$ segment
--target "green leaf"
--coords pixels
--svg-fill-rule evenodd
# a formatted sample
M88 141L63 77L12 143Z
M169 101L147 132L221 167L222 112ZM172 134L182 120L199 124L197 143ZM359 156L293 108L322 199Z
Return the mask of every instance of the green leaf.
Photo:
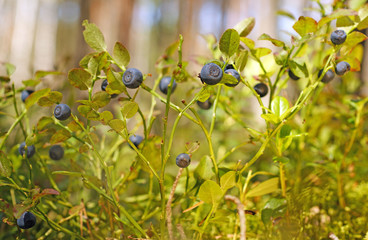
M113 119L113 114L109 111L103 111L100 115L100 120L104 125L105 123L105 125L109 123L109 121Z
M63 97L62 93L61 93L57 91L51 91L45 96L40 98L37 102L37 104L44 107L48 106L52 106L53 104L57 104L61 102Z
M215 205L216 204L220 201L223 195L223 192L219 185L215 182L211 180L206 180L200 187L198 195L200 199L206 203Z
M9 77L15 72L16 68L13 64L9 63L5 63L5 66L7 74Z
M364 34L360 32L356 31L349 33L348 35L345 42L344 42L342 51L346 52L358 44L366 40L367 38L368 37Z
M125 126L123 121L120 119L114 119L110 121L109 121L108 125L117 132L122 132L120 131L124 130Z
M143 147L141 151L142 153L149 162L152 167L157 171L162 168L161 167L161 148L162 138L158 136L154 136L149 138L144 141ZM141 166L143 170L147 172L151 172L150 168L147 165L147 164L142 161L139 161Z
M125 67L129 64L130 60L130 56L128 51L125 46L121 43L120 42L116 42L116 43L113 50L113 57L115 61L119 66L123 66Z
M224 73L222 78L220 82L222 84L237 84L238 82L238 81L235 77L230 74L228 74Z
M328 16L324 17L318 22L318 26L320 27L331 21L335 19L337 19L344 16L356 16L359 14L355 11L350 9L339 9L335 11Z
M265 114L261 114L261 117L267 121L272 123L275 124L279 123L280 122L280 118L274 114L272 113L267 113Z
M262 48L256 48L252 50L251 51L253 55L259 59L262 57L267 55L271 53L272 51L271 49L260 47Z
M236 59L235 60L235 64L237 67L240 73L241 72L244 70L244 69L247 63L248 59L248 51L240 51Z
M37 130L41 131L42 130L48 125L52 123L53 123L53 119L51 117L47 117L43 116L45 117L41 117L38 122L37 125Z
M248 35L254 27L255 25L255 19L254 17L251 17L247 18L238 23L235 27L234 25L234 29L238 32L239 36L244 37Z
M289 162L289 158L285 157L280 157L276 156L272 158L273 162L277 162L285 164Z
M202 180L202 179L206 180L211 178L214 174L215 173L211 170L212 166L212 162L209 156L207 155L206 155L202 157L199 163L194 172L194 176L198 179Z
M277 177L273 178L272 178L261 183L255 187L250 190L247 194L247 197L252 197L261 196L278 190L278 188L279 178Z
M231 57L238 49L240 41L240 39L239 35L237 31L233 29L227 29L223 34L220 39L219 43L219 47L220 51L229 57Z
M265 34L263 34L257 39L260 40L267 40L269 41L274 45L278 47L282 47L285 46L285 43L279 40L275 39L271 37L267 34L263 33Z
M9 82L10 81L10 77L6 76L0 76L0 82Z
M357 29L360 30L364 30L362 29L368 28L368 16L366 17L357 25Z
M107 92L103 91L98 91L100 92L96 92L92 97L92 102L98 106L98 108L101 108L105 106L109 103L111 98L109 94Z
M251 50L254 49L255 45L255 42L251 39L243 37L241 37L240 40L242 42Z
M81 90L85 90L89 89L92 85L92 77L90 73L85 70L81 68L75 68L71 70L70 70L68 74L68 78L72 86L79 88Z
M278 14L276 15L284 16L289 18L293 20L295 20L295 18L292 13L282 10L278 10L276 13Z
M303 64L299 63L294 60L290 60L289 58L289 63L288 61L289 67L294 74L299 77L305 77L305 78L309 76L309 75L305 61Z
M221 188L223 192L225 192L229 189L235 186L236 184L236 172L234 171L230 171L226 173L221 177L220 182Z
M134 116L138 111L138 107L139 108L137 103L135 102L134 102L128 101L130 102L126 102L123 107L122 106L121 112L124 118L130 118Z
M301 16L298 20L293 26L293 29L302 37L308 34L313 33L316 31L317 31L317 27L318 25L316 21L313 18Z
M30 87L34 87L38 85L40 82L41 84L41 80L40 80L28 79L30 80L25 80L21 82L25 85L23 86Z
M342 17L337 19L336 23L336 27L346 27L351 26L355 24L351 16L344 16Z
M60 75L64 74L62 72L54 71L36 71L35 76L35 80L39 80L39 79L49 75Z
M122 81L122 78L119 73L115 72L111 69L108 69L106 74L109 85L106 87L106 92L110 94L119 94L123 92L127 94L127 91L125 86Z
M5 152L0 151L0 176L5 177L9 177L11 175L12 169L12 163L7 157L4 153Z
M101 32L98 27L94 24L93 23L89 23L88 20L84 20L82 24L85 28L84 32L83 30L83 35L86 42L89 46L97 51L106 51L107 48L106 45L103 34Z
M99 119L99 113L94 110L91 106L85 105L81 105L79 106L78 107L78 112L83 116L87 118L87 119L94 120L98 121Z
M49 88L45 88L34 92L26 98L25 105L28 110L32 105L33 105L41 98L47 95L50 91L50 89Z
M206 100L210 98L211 94L211 90L210 92L209 88L206 88L200 95L197 100L201 102L205 102Z
M62 130L59 130L52 136L50 140L50 144L55 144L60 142L64 142L65 141L71 137L71 133L68 131L64 129L60 129Z
M289 103L286 98L278 96L277 96L272 100L271 105L271 109L274 114L279 117L285 112L286 112L289 107Z
M280 132L280 138L284 138L288 136L290 136L292 128L290 125L286 124L282 126Z

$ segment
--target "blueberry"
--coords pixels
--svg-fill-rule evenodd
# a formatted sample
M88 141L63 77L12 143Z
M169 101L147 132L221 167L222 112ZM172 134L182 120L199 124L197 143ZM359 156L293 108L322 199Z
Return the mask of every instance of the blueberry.
M36 218L34 214L30 212L26 211L17 219L17 225L22 229L28 229L33 227L36 223Z
M197 101L197 105L202 109L206 110L210 109L212 105L212 101L209 100L211 99L207 99L205 102Z
M254 88L254 89L260 97L262 97L266 96L268 92L268 88L266 84L262 83L259 83L255 85Z
M168 92L168 87L171 81L171 77L166 77L162 78L159 84L159 88L162 93L167 94ZM171 93L173 93L177 85L175 79L173 81Z
M289 77L294 80L296 81L300 79L300 77L296 76L289 68L288 73Z
M235 69L234 65L232 64L227 64L225 68L224 69L225 71L229 69Z
M350 68L350 64L344 61L337 63L336 66L335 70L336 74L341 76L342 75L349 71L351 67Z
M31 158L35 153L35 146L33 145L29 146L27 146L27 152L26 156L27 158ZM22 142L19 147L19 149L18 149L21 156L23 156L25 153L25 149L26 143L24 142Z
M347 37L347 36L344 30L335 30L335 31L331 33L330 38L332 43L336 45L339 45L344 43Z
M139 135L131 135L129 138L129 139L135 146L136 147L138 148L139 144L143 141L143 137ZM130 145L129 146L132 148Z
M69 106L65 104L59 104L55 107L54 111L54 115L56 119L60 120L64 120L68 119L71 115L71 110Z
M234 87L238 85L240 81L240 74L234 69L227 69L229 70L225 70L225 74L227 74L231 75L237 79L237 83L236 84L232 84L226 83L224 84L229 87Z
M135 68L128 68L124 73L122 79L124 84L127 88L134 89L139 87L143 81L143 77L142 72Z
M220 67L214 63L209 63L205 65L204 65L202 69L201 70L200 77L202 82L204 82L209 85L214 85L220 82L222 78L223 74L221 67Z
M23 90L21 93L21 99L24 103L25 101L29 95L30 95L35 91L31 90Z
M181 168L185 168L188 167L191 161L191 159L189 155L185 153L183 153L179 154L176 158L176 165Z
M327 83L333 80L333 79L335 75L334 73L330 68L325 74L322 79L321 81L325 83ZM318 73L318 79L320 78L322 73L323 73L323 69L321 69Z
M106 87L108 86L108 82L106 78L102 83L101 85L101 89L102 91L106 91ZM114 98L118 96L118 94L113 94L112 93L111 98Z
M53 145L49 150L49 157L54 160L60 160L64 155L64 151L63 147L62 147L59 145Z

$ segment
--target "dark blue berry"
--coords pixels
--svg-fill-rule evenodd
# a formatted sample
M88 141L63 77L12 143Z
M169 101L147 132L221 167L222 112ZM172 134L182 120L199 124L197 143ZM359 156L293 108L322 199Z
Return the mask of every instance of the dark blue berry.
M296 76L289 68L288 73L289 77L294 80L296 81L300 79L300 77Z
M142 72L135 68L128 68L124 73L122 79L124 84L127 88L134 89L139 87L143 81L143 77Z
M337 63L336 66L335 70L336 74L341 76L342 75L343 75L350 70L351 66L350 68L350 64L344 61Z
M176 158L176 165L181 168L185 168L188 167L191 161L191 159L189 155L185 153L183 153L179 154Z
M71 110L69 106L65 104L59 104L55 107L54 111L54 115L56 119L60 120L64 120L68 119L71 115Z
M212 105L212 101L209 100L211 99L207 99L207 100L203 102L199 101L197 101L197 105L202 109L206 110L210 109Z
M327 83L333 80L333 79L335 75L334 73L330 68L325 74L322 79L321 81L325 83ZM323 73L323 69L321 69L318 73L318 78L320 78L322 73Z
M59 145L53 145L49 150L49 155L51 159L56 160L60 160L64 155L64 151L63 147L62 147Z
M108 86L108 82L106 78L102 83L101 85L101 89L102 91L106 91L106 87ZM118 94L113 94L112 93L111 98L114 98L118 96Z
M201 71L200 75L201 81L209 85L214 85L220 82L222 78L223 74L221 67L214 63L209 63L205 65L204 65Z
M262 97L266 96L268 92L268 88L266 84L262 83L259 83L255 85L254 88L254 89L260 97Z
M225 69L225 74L229 74L236 78L237 79L237 83L233 84L227 83L224 84L229 87L234 87L238 85L240 81L240 74L234 69L227 69L226 71Z
M234 65L232 64L227 64L225 68L224 69L225 71L229 69L235 69Z
M33 227L36 223L36 218L34 214L30 212L26 211L17 219L17 225L22 229L28 229Z
M129 138L129 139L135 146L136 147L138 148L139 144L143 141L143 137L139 135L131 135ZM132 148L130 145L129 146Z
M344 43L347 37L347 36L344 30L335 30L335 31L331 33L330 38L332 43L336 45L339 45Z
M21 93L21 99L24 103L25 101L28 97L30 95L35 91L32 90L23 90Z
M27 158L31 158L35 153L35 146L33 145L29 146L27 146L27 152L26 156ZM23 156L25 153L25 149L26 143L24 142L22 142L19 147L19 149L18 149L21 156Z
M159 88L162 93L167 94L168 92L168 87L171 81L171 77L166 77L162 78L159 84ZM175 79L173 81L171 93L173 93L176 88L177 85Z

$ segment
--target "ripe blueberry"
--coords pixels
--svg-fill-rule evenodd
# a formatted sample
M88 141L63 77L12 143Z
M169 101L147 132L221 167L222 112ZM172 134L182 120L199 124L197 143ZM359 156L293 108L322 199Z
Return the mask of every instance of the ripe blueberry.
M232 64L227 64L225 68L224 67L224 71L228 70L229 69L235 69L234 65Z
M210 109L212 105L212 101L209 100L211 99L207 99L207 100L203 102L199 101L197 101L197 105L202 109L206 110Z
M268 88L266 84L262 83L259 83L255 85L254 88L254 89L260 97L262 97L266 96L268 92Z
M344 43L347 37L347 36L344 30L335 30L335 31L331 33L330 38L332 43L336 45L339 45Z
M31 90L23 90L21 93L21 99L24 103L25 101L29 95L30 95L35 91Z
M294 80L296 81L300 79L300 77L296 76L289 68L288 73L289 77Z
M27 146L27 151L26 156L27 158L31 158L35 153L35 149L34 145L30 145L32 146ZM18 150L21 156L23 156L25 153L25 149L26 143L24 142L23 141L20 145Z
M336 66L335 70L336 74L341 76L342 75L349 71L351 67L350 68L350 64L344 61L337 63Z
M335 75L334 73L330 68L325 74L322 79L321 81L325 83L327 83L333 80L333 79ZM323 69L321 69L318 73L318 78L320 78L322 73L323 73Z
M68 119L71 115L71 110L69 106L65 104L59 104L55 107L54 111L54 115L56 119L60 120L64 120Z
M191 159L189 155L185 153L183 153L179 154L176 158L176 165L181 168L185 168L188 167L191 161Z
M159 88L162 93L167 94L168 92L168 87L171 81L171 77L163 77L160 82L159 84ZM175 79L173 81L171 93L173 93L177 85Z
M143 141L143 137L139 135L131 135L129 138L129 139L135 146L136 147L138 148L139 144ZM130 145L129 146L132 148Z
M221 67L220 67L214 63L209 63L205 65L204 65L202 69L201 70L200 77L202 82L204 82L209 85L214 85L220 82L222 78L223 74Z
M17 225L22 229L28 229L33 227L36 223L36 218L34 214L30 212L26 211L17 219Z
M64 151L63 147L62 147L59 145L53 145L49 150L49 157L54 160L60 160L64 155Z
M124 73L122 79L124 84L127 88L134 89L139 87L143 81L143 77L142 72L135 68L128 68Z
M232 84L226 83L224 84L229 87L234 87L238 85L240 81L240 74L234 69L227 69L229 70L225 70L225 74L227 74L231 75L237 79L237 83L236 84Z
M101 85L101 89L102 91L106 91L106 87L108 86L108 82L106 78L102 83ZM113 94L112 93L111 98L114 98L118 96L118 94Z

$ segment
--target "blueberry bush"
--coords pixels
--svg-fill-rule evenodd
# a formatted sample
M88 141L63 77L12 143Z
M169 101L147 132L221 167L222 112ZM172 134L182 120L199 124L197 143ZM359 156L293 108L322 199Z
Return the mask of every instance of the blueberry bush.
M107 49L102 32L92 23L84 20L84 40L94 50L81 59L78 67L70 70L65 78L67 87L60 91L44 80L46 76L64 78L63 73L55 71L37 71L32 79L23 81L23 86L16 87L11 77L16 67L9 63L2 64L7 73L1 76L0 101L1 134L0 151L0 239L274 239L368 239L368 208L365 204L368 194L368 150L367 97L362 96L360 70L364 49L362 44L368 37L361 31L368 27L368 5L356 3L352 10L339 1L334 1L332 13L327 13L323 5L319 4L320 21L304 15L296 19L293 28L298 35L292 35L290 44L263 33L257 40L274 44L273 50L258 46L255 41L247 37L256 23L254 18L247 18L232 28L226 30L218 41L211 35L205 36L211 57L198 56L195 61L202 69L193 75L182 55L183 36L167 48L155 64L156 73L144 73L136 66L129 66L131 56L124 45L117 42L112 50ZM286 12L279 12L286 17L295 18Z

